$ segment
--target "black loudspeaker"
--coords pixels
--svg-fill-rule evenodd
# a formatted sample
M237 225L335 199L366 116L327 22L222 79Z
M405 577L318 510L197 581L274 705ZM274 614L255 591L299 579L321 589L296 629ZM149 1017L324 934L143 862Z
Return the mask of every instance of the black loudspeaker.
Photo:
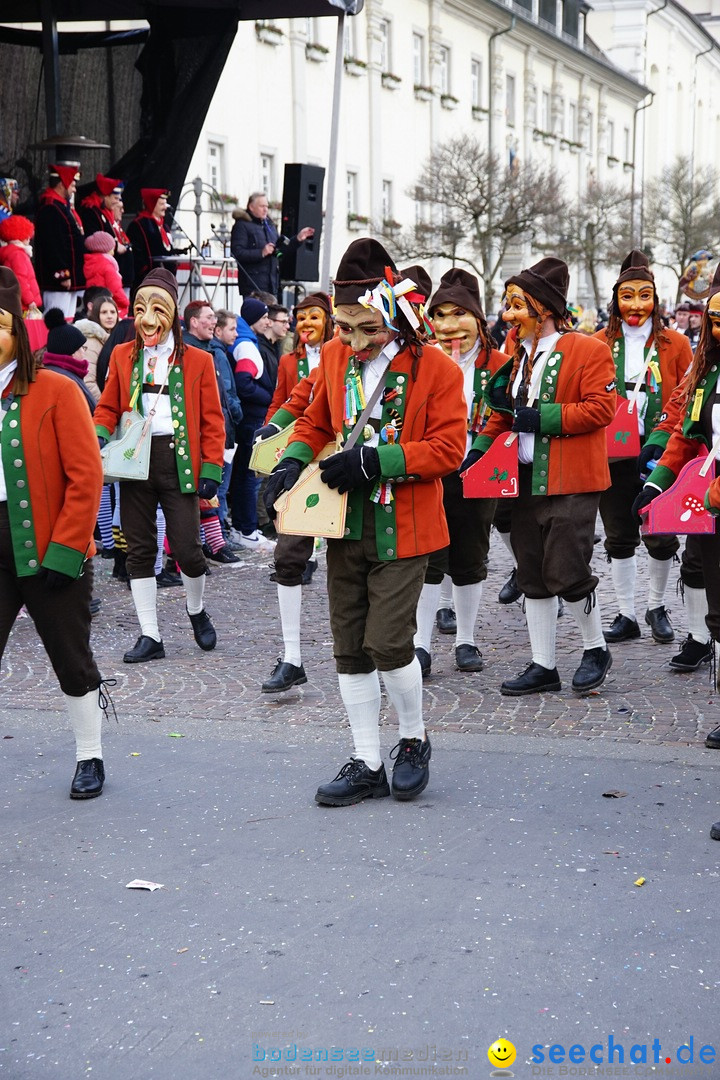
M287 237L294 237L302 228L311 227L315 229L315 234L295 251L284 254L280 260L280 276L282 280L316 282L319 278L319 254L322 225L323 188L325 171L323 167L305 164L286 164L284 172L281 233Z

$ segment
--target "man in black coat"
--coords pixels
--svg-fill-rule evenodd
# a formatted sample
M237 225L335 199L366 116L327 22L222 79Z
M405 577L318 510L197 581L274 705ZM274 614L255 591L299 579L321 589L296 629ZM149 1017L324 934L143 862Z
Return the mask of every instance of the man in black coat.
M302 228L294 238L282 236L268 216L269 205L267 196L263 193L253 193L248 200L247 209L234 212L235 221L231 235L231 251L238 264L240 272L238 286L241 293L245 295L252 291L262 290L278 297L280 281L280 271L278 256L294 251L303 243L314 235L315 229L308 227Z

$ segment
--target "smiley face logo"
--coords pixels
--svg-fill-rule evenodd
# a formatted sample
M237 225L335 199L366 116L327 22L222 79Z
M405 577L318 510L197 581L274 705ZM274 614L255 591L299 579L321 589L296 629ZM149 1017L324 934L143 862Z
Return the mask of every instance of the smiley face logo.
M492 1066L500 1068L508 1067L512 1065L516 1058L516 1050L513 1044L506 1039L500 1038L488 1048L488 1058Z

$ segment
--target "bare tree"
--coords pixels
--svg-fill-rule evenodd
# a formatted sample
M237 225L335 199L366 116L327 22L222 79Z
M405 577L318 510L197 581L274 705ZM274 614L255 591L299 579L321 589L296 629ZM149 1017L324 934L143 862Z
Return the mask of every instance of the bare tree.
M646 239L654 245L654 261L673 270L679 280L694 253L704 247L720 254L720 205L717 192L719 175L716 169L705 168L699 173L694 171L690 157L678 156L673 164L666 167L658 178L649 184L646 192L644 230Z
M386 234L387 243L401 260L440 257L469 265L483 281L486 310L492 310L495 306L494 281L511 244L520 238L536 245L549 234L551 223L565 212L562 177L554 170L536 165L519 165L509 168L495 155L491 155L475 138L455 137L438 146L429 157L409 194L430 209L430 221Z
M631 193L620 186L591 179L585 194L578 198L577 202L569 207L564 217L558 224L558 229L553 241L553 251L568 262L578 264L586 269L591 280L596 308L602 308L607 302L607 298L601 295L598 278L600 269L607 265L619 265L632 247Z

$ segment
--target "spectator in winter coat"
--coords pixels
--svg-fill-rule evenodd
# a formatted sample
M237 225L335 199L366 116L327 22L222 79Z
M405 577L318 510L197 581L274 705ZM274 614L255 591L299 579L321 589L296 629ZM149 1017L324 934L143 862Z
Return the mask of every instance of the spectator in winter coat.
M107 288L111 294L122 318L127 315L129 303L124 291L118 264L113 254L116 244L114 237L103 231L97 231L85 239L84 273L88 285Z
M24 312L31 308L36 311L43 303L31 259L33 251L31 242L34 235L34 226L30 220L20 215L9 215L0 221L0 240L5 246L0 249L0 264L9 267L15 274L21 287L21 299Z
M19 186L17 180L10 178L0 178L0 222L11 215L19 200Z
M255 192L249 198L246 210L238 210L233 213L235 220L231 235L231 251L238 264L240 271L239 288L245 295L251 290L265 290L277 296L279 291L280 275L278 256L296 250L300 245L314 236L315 229L304 226L293 239L282 236L268 216L269 204L266 194Z

